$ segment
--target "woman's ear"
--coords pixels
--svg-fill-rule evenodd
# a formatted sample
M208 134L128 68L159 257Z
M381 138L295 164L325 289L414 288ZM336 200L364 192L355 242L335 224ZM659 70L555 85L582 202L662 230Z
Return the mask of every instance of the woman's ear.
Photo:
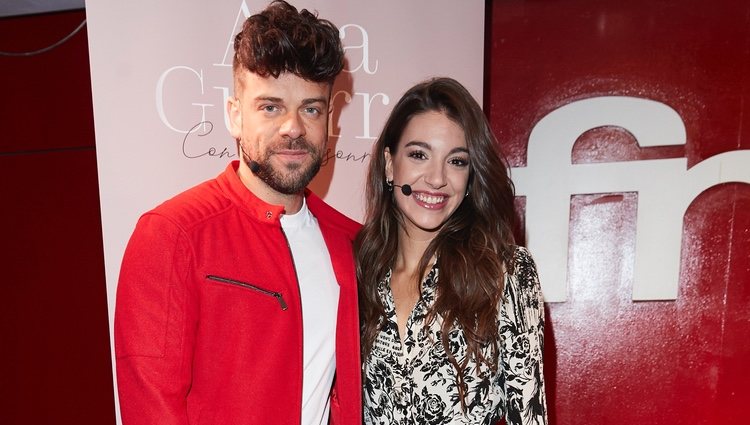
M385 163L385 176L387 181L393 181L393 180L392 158L389 147L386 147L383 152Z

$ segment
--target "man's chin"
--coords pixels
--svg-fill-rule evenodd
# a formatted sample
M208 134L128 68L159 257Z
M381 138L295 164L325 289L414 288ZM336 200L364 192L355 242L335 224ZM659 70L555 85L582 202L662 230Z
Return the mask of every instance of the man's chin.
M306 155L299 158L281 158L274 156L272 157L269 165L275 170L281 173L277 174L287 174L291 173L296 174L306 174L314 170L315 174L319 169L322 162L311 155Z
M275 166L268 171L273 171L261 178L272 188L278 192L286 194L293 194L301 192L312 180L320 168L320 162L304 163L294 163L286 163L282 166Z

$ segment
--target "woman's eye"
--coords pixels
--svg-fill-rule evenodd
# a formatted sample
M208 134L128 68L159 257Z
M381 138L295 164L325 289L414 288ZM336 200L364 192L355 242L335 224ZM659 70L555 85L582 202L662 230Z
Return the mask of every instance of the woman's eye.
M459 167L463 167L468 166L469 162L468 159L462 158L453 158L449 160L450 165L451 164Z
M422 159L426 159L426 155L421 151L413 151L408 153L408 157L422 160Z

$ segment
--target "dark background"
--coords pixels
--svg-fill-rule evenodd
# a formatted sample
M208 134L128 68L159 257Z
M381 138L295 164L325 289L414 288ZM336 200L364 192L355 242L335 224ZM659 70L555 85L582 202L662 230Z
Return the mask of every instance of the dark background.
M0 120L2 132L0 139L0 208L2 268L0 294L0 424L113 424L115 420L107 306L87 39L85 28L67 42L43 54L25 57L0 57ZM83 10L0 19L0 50L7 52L31 51L46 47L66 36L86 18Z

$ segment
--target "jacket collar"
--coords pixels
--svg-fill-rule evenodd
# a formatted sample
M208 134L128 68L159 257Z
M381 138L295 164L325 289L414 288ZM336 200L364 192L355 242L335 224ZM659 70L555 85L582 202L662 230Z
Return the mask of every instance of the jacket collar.
M226 169L216 178L222 191L237 205L258 221L271 224L276 223L281 225L281 216L284 212L284 205L271 205L259 198L245 186L237 173L240 163L237 159L228 164ZM338 217L339 213L335 211L309 189L305 188L305 201L312 214L319 219L319 224L323 226L322 222L341 221ZM352 221L357 227L345 226L352 240L360 226Z
M249 190L242 182L237 172L239 167L239 161L235 160L228 164L224 172L217 177L218 184L227 196L238 206L260 222L270 223L279 223L280 217L284 212L284 207L280 205L274 205L266 203Z

